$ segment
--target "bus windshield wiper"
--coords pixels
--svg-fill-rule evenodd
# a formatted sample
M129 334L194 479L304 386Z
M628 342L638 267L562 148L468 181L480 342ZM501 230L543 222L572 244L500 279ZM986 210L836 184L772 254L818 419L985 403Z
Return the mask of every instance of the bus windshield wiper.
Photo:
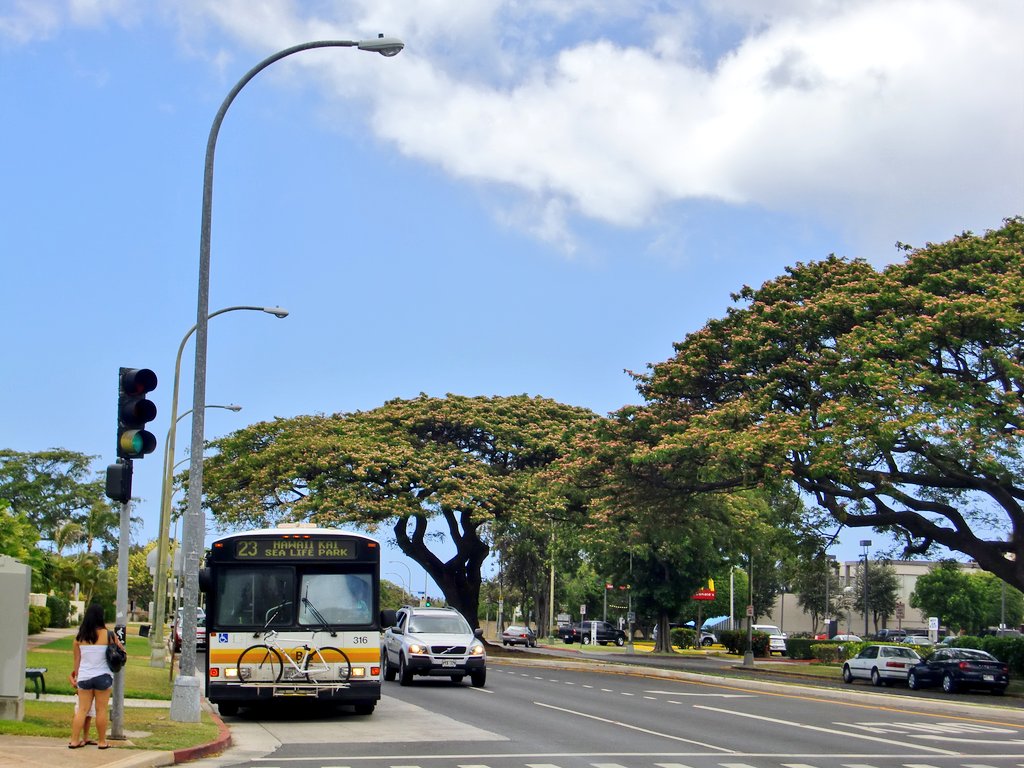
M312 615L314 619L322 625L323 630L329 632L332 637L336 636L336 632L330 629L328 622L307 597L303 596L301 599L303 606L307 608Z

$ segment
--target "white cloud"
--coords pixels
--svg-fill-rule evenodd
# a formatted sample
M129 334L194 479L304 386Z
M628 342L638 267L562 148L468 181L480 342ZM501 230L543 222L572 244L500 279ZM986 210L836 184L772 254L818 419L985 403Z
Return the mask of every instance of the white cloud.
M835 227L892 229L911 234L941 221L944 234L983 219L993 224L1024 209L1024 104L1019 91L1024 78L1024 4L1016 0L663 0L532 0L324 0L306 3L295 0L166 0L184 30L214 22L207 47L230 48L232 39L260 53L308 39L386 33L404 38L408 48L386 64L370 56L296 57L295 65L324 72L336 94L370 103L374 129L408 156L440 167L453 176L516 192L505 221L515 221L523 208L538 211L532 229L567 247L570 218L580 216L625 227L650 225L670 204L708 198L823 220ZM61 3L20 2L22 27L53 31ZM113 14L121 2L69 0L75 24ZM0 16L0 31L15 23Z

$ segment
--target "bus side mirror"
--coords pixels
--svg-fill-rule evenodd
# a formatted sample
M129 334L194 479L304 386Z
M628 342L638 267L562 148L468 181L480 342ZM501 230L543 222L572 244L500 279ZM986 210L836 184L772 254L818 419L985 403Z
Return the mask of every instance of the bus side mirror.
M385 629L397 625L397 611L390 609L385 609L380 611L380 615L379 617L381 629Z
M204 592L208 592L212 585L212 580L211 573L209 568L200 568L198 575L198 581L199 589Z

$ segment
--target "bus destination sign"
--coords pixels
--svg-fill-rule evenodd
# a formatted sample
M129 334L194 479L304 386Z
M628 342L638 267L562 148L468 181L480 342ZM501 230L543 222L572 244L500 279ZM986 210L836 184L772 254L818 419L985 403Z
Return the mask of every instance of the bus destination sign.
M278 539L243 539L236 542L235 555L238 559L284 560L304 559L319 560L352 559L355 557L355 542L326 538L282 538Z

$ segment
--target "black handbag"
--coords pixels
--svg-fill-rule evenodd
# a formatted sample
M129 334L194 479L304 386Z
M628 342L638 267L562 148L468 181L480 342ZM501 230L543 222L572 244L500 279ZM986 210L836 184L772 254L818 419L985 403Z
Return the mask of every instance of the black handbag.
M106 650L106 655L107 663L113 673L118 673L124 666L127 660L127 655L125 650L114 642L114 636L113 632L108 631L108 644Z

